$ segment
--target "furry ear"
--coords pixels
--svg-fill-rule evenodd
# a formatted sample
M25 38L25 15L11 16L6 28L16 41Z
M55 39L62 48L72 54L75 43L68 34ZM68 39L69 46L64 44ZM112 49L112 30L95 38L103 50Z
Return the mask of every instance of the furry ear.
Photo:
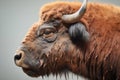
M69 29L69 33L71 38L73 42L75 42L78 41L76 42L80 41L84 42L88 42L90 37L89 33L86 31L85 25L84 25L81 23L74 23L76 24L72 24Z

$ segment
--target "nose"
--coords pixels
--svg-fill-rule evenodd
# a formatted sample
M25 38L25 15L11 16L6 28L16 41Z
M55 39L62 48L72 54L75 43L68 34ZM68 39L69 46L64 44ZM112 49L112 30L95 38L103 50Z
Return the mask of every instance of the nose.
M14 57L14 61L16 62L17 61L21 61L24 55L24 52L22 51L16 51L16 53Z
M19 60L23 57L21 56L25 53L19 53L15 55L14 58L15 61Z
M24 51L20 50L17 50L15 55L14 58L15 64L20 67L28 68L28 67L24 62L25 58L25 54Z

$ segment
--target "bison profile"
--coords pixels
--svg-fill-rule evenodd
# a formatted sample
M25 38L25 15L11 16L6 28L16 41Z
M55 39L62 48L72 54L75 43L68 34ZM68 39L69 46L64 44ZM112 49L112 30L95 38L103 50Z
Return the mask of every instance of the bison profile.
M52 74L60 74L65 72L63 71L70 71L77 75L81 75L92 80L120 80L120 7L115 6L106 4L94 3L87 3L87 0L85 0L82 4L78 2L55 2L47 4L42 7L40 11L40 17L38 22L34 24L28 32L21 44L23 46L18 49L14 58L16 66L22 67L23 71L30 76L35 77L47 75Z

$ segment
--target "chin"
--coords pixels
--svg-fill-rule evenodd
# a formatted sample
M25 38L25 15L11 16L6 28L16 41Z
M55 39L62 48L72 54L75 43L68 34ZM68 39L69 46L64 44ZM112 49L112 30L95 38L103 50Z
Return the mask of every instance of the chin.
M39 77L40 75L39 70L35 70L31 69L22 68L23 70L28 76L33 77Z

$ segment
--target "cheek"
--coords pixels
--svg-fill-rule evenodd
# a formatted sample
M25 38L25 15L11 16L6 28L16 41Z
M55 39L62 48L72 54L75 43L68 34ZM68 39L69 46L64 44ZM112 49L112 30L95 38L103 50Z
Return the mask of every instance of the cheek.
M58 53L62 54L68 51L69 47L69 46L71 43L72 42L68 39L63 37L64 38L59 39L61 40L56 41L52 47L51 52L55 54L60 54Z
M44 40L43 40L40 38L35 41L36 48L35 48L41 59L43 55L44 55L48 56L51 51L52 48L55 42L53 42L49 43Z

